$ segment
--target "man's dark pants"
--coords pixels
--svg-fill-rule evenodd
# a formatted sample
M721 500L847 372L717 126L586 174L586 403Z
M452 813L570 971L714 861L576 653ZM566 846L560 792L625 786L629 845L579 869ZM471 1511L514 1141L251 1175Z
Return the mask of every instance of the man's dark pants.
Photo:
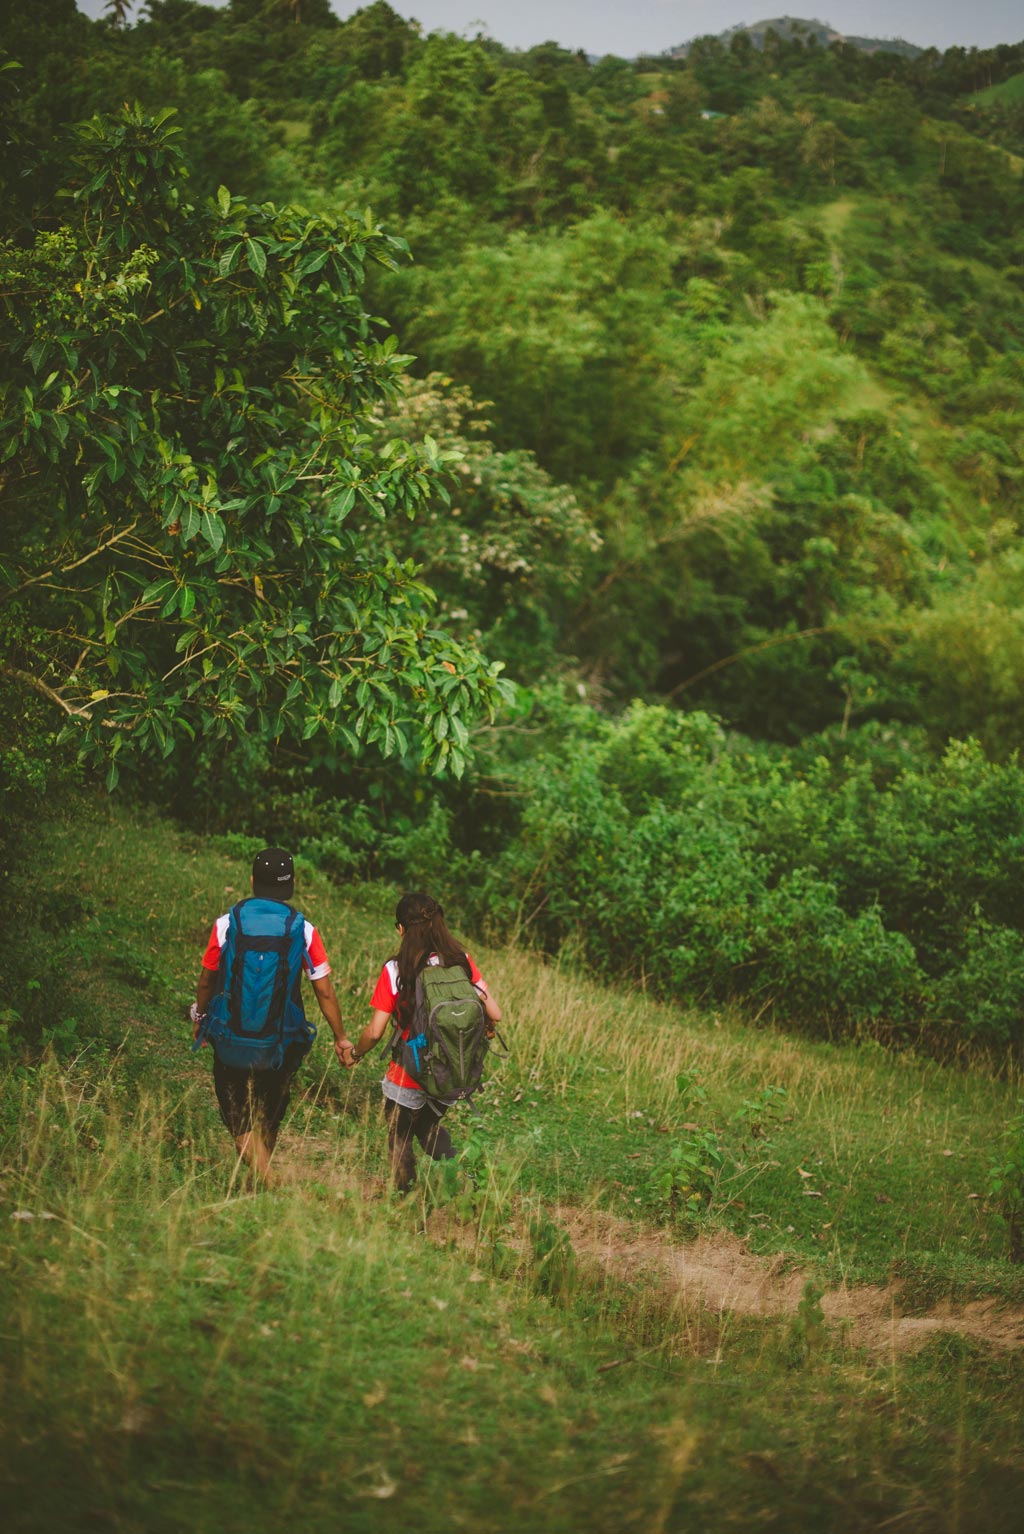
M214 1084L222 1121L236 1140L248 1134L256 1126L272 1137L276 1135L289 1104L291 1082L309 1046L294 1043L287 1049L281 1068L272 1071L253 1070L225 1065L215 1055L213 1069Z

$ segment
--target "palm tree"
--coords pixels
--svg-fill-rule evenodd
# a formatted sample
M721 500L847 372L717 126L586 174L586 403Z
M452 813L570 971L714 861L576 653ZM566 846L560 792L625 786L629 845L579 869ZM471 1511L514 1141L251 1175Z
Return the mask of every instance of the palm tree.
M129 19L135 0L106 0L104 8L113 26L122 29L127 27Z

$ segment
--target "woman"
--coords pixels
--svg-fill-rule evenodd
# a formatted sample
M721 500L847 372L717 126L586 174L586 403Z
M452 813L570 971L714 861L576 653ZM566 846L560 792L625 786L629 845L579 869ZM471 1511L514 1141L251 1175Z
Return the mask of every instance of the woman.
M371 1000L372 1015L356 1046L355 1061L373 1047L392 1022L399 1028L403 1039L408 1040L413 1016L417 977L428 964L463 968L479 994L486 1012L488 1037L503 1016L474 962L446 928L442 908L429 894L413 893L402 896L396 908L396 928L401 939L398 954L384 964ZM449 1134L441 1121L446 1105L429 1102L415 1077L393 1058L382 1081L391 1163L396 1188L404 1194L415 1182L414 1138L434 1161L451 1160L456 1154Z

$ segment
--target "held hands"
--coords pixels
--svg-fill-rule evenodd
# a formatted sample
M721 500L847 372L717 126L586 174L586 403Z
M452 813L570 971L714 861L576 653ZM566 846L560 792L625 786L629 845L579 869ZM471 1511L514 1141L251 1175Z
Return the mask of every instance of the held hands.
M334 1040L335 1053L339 1063L344 1069L352 1069L356 1063L356 1057L354 1045L347 1037L343 1036Z

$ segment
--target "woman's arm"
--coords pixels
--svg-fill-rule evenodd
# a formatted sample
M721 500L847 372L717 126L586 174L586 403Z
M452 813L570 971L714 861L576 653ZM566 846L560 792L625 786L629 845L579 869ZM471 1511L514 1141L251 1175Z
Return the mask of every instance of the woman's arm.
M494 1025L501 1021L503 1016L501 1007L491 995L487 982L480 976L474 983L475 988L484 1006L488 1026L486 1030L488 1039L494 1036Z
M392 1014L387 1011L377 1008L372 1011L370 1020L364 1029L356 1045L354 1058L356 1061L369 1051L381 1038L392 1020Z
M486 1015L490 1022L495 1023L502 1021L502 1009L486 988L477 987L484 1005Z

